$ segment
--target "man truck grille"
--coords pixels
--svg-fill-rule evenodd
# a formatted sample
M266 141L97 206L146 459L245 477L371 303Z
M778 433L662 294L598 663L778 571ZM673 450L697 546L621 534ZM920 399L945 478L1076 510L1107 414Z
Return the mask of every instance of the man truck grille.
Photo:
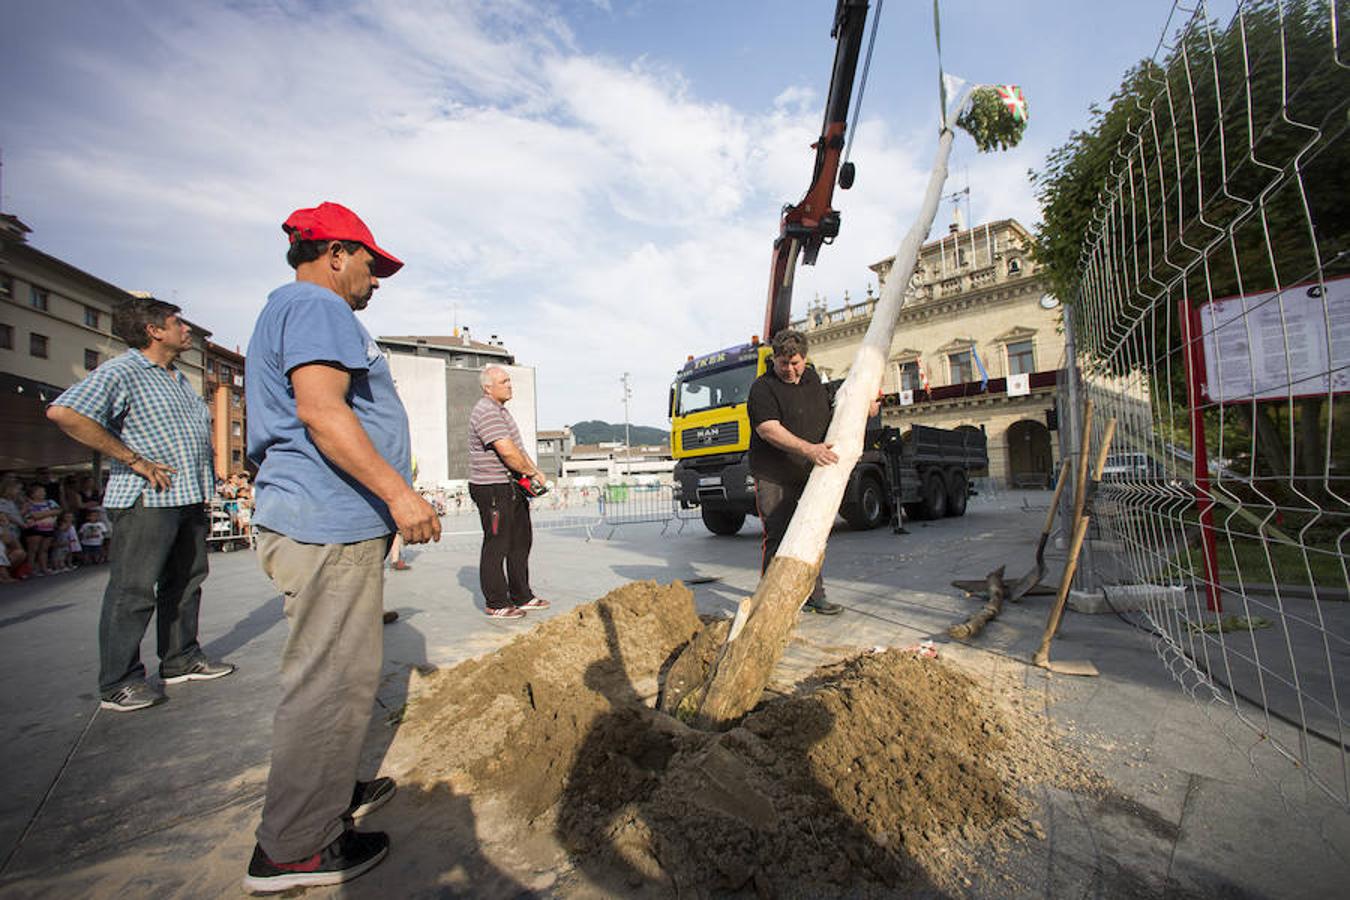
M686 450L693 450L734 445L739 442L739 429L737 421L719 423L704 427L693 427L684 429L681 433L681 439L682 447Z

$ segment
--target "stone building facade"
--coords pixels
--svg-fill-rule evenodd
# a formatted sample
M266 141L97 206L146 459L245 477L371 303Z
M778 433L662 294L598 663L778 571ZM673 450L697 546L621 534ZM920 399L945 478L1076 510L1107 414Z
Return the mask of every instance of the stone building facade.
M111 332L113 310L117 305L150 295L126 291L34 247L28 240L30 229L14 215L0 214L0 418L6 435L0 445L0 468L22 470L43 466L87 465L92 452L69 438L45 418L46 404L103 362L126 351L126 344ZM204 355L202 347L211 332L194 325L194 346L175 362L198 391L204 386Z
M204 347L205 367L203 395L212 413L212 440L216 476L221 478L253 469L246 458L246 406L244 385L245 357L240 353L207 340Z
M991 478L999 485L1019 487L1046 486L1057 468L1058 451L1049 427L1055 422L1057 386L1066 363L1059 303L1048 295L1031 254L1032 236L1015 220L1007 219L963 229L956 225L943 238L924 244L896 329L883 382L885 424L903 428L916 423L946 428L979 427L987 433ZM867 299L832 309L818 301L810 305L805 319L792 324L809 337L809 356L819 370L835 380L845 376L872 317L876 301L869 288ZM884 286L895 260L891 257L870 266Z

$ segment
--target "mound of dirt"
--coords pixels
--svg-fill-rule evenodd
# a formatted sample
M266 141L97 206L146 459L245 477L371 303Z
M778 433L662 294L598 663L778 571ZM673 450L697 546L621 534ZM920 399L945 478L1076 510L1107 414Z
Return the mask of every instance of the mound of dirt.
M653 709L663 671L701 627L685 587L634 583L534 630L496 653L435 675L407 714L397 742L417 752L408 777L426 786L454 778L476 794L505 798L530 829L551 833L577 866L600 884L665 885L672 893L749 891L776 896L862 895L885 890L957 890L976 859L1038 829L1029 819L1025 788L1083 770L1077 762L1066 766L1042 729L947 664L895 651L860 656L819 671L799 695L768 701L725 734L700 733Z

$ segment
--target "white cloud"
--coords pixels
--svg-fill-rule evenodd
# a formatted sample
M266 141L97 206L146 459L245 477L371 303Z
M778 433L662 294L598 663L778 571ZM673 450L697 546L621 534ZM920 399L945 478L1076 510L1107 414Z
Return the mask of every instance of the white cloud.
M481 338L497 333L523 364L538 367L541 424L621 416L619 375L634 373L633 422L663 425L668 381L686 356L745 341L761 327L771 248L782 203L799 200L809 181L820 118L818 91L790 84L762 111L743 111L694 93L680 72L650 58L620 59L583 54L563 18L525 0L359 6L278 1L227 6L140 4L91 11L115 36L44 25L45 69L29 73L24 101L6 127L6 178L11 210L35 225L34 243L112 282L174 297L223 344L243 344L267 292L287 279L279 221L292 209L332 198L355 208L408 267L384 285L365 317L373 333L448 333L457 321ZM931 129L902 134L868 118L853 145L859 184L836 195L843 233L797 281L797 310L818 290L838 303L845 288L858 298L871 277L864 266L892 252L919 200L934 140Z

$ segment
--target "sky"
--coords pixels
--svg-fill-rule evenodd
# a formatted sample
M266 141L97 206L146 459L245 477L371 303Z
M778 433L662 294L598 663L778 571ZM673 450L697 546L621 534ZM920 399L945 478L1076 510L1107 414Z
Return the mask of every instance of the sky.
M233 2L98 0L33 3L0 2L0 208L32 227L31 244L126 290L144 290L177 303L220 344L245 346L267 293L291 279L280 224L292 210L332 199L354 209L406 268L383 283L362 318L371 334L448 334L458 325L480 341L496 335L523 365L536 367L539 427L554 428L586 419L624 420L623 375L630 373L632 423L665 427L668 384L685 358L746 341L762 327L771 249L782 205L799 201L809 184L833 55L833 0L240 0ZM947 0L941 4L945 71L975 82L1020 84L1031 108L1025 141L1009 153L981 154L958 132L947 190L970 188L968 223L1012 217L1033 228L1039 217L1028 170L1040 170L1047 153L1090 124L1090 104L1105 104L1130 65L1152 56L1173 11L1170 0L1105 3L1064 0ZM876 285L867 266L893 253L916 213L937 143L937 61L928 0L885 1L852 146L857 182L833 198L843 220L840 237L796 277L794 316L818 295L834 307ZM934 232L945 232L952 204L942 205Z

